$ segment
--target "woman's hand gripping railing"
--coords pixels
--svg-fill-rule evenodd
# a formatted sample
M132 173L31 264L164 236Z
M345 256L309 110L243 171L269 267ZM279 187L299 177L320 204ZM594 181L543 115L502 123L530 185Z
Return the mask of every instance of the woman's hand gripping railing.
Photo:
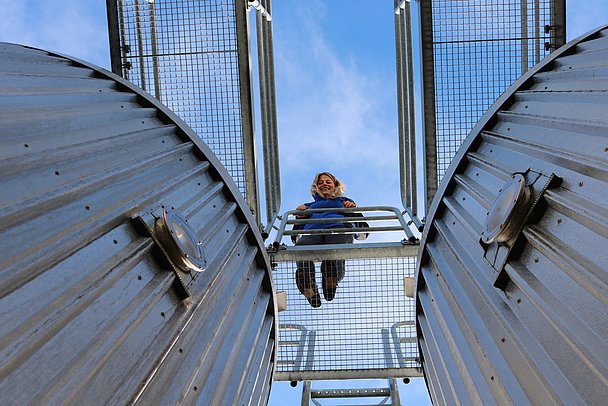
M371 233L404 231L406 238L402 241L405 245L415 243L418 239L410 228L399 209L389 206L365 206L367 207L294 210L288 211L281 216L281 221L278 227L275 240L271 246L275 249L280 249L283 237L288 236L292 237L292 241L303 235L357 234L361 237L357 239L365 239ZM313 219L308 218L312 213L328 211L342 214L346 217ZM303 226L307 224L326 224L335 222L344 223L345 227L310 229L305 230ZM386 223L392 221L391 225L370 226L370 224L382 222ZM288 224L293 226L291 230L287 230ZM381 213L374 215L368 215L372 213Z

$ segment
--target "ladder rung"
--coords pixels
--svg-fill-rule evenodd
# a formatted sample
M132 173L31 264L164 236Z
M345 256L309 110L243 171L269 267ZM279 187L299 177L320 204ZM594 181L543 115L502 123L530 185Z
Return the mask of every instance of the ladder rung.
M390 388L373 388L371 389L355 389L333 390L329 389L317 390L311 390L311 398L344 398L367 397L386 397L390 396Z

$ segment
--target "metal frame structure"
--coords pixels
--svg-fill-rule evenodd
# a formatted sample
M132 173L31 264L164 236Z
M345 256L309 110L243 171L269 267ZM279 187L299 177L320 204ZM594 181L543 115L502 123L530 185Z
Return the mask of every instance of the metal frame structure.
M434 138L417 141L416 134L425 132L425 127L432 124L422 120L416 120L417 111L421 108L415 104L416 96L422 93L418 86L432 85L432 81L422 75L419 61L423 58L419 32L413 30L412 19L419 17L412 8L409 1L401 0L395 0L395 20L397 81L398 127L400 158L400 174L401 198L403 206L418 228L422 230L425 213L425 207L429 204L428 196L433 195L437 187L435 155L427 152L435 149ZM423 202L423 210L418 209L419 197ZM435 107L425 104L424 109ZM419 176L419 168L422 169L422 177ZM419 154L422 150L426 154ZM433 92L432 88L426 91Z
M303 386L301 406L309 406L311 402L316 406L322 406L316 399L335 399L368 398L380 398L378 405L392 406L400 406L401 404L398 387L396 379L387 379L388 386L384 388L370 388L348 389L312 389L312 381L305 381Z
M112 70L155 96L175 112L198 134L220 159L231 175L249 204L258 222L260 221L253 112L253 102L249 42L249 24L248 11L251 2L243 0L214 0L200 3L177 0L158 2L151 0L107 0L107 8ZM265 107L270 117L274 117L274 86L271 79L265 79L269 104ZM263 58L267 71L272 71L272 52ZM265 27L263 36L265 44L271 43L270 29ZM273 173L273 179L278 179L278 174ZM273 127L276 140L276 123Z
M272 28L272 7L271 0L249 0L250 9L256 9L256 25L258 60L262 137L262 144L264 160L264 174L266 213L266 224L263 230L266 236L270 233L273 224L278 217L281 203L281 190L279 156L278 136L274 73L274 58Z
M285 291L287 308L281 313L276 380L299 380L408 377L421 374L415 341L413 300L405 298L407 279L412 279L418 245L416 237L423 227L427 210L438 188L439 182L458 146L486 109L520 74L565 41L565 0L500 0L451 2L447 0L394 0L396 37L401 198L405 213L386 205L345 211L345 224L362 222L354 213L365 214L366 227L334 229L331 233L399 233L400 237L342 246L286 246L282 238L303 234L286 228L307 222L289 217L302 212L291 211L279 216L281 200L272 36L272 6L270 0L214 0L191 3L175 0L160 3L152 0L107 0L112 70L142 87L182 116L221 159L250 205L259 224L260 220L253 111L248 10L256 10L256 31L266 206L266 224L260 226L265 238L280 220L274 243L268 249L274 268L275 286ZM293 262L305 259L315 261L343 259L347 264L347 276L340 287L336 300L313 311L293 285ZM362 336L376 360L358 362L359 353L331 352L346 347L361 348ZM349 356L357 361L350 364L342 358ZM338 337L338 341L328 341L327 335ZM350 327L359 338L348 336ZM314 394L309 384L307 394Z
M429 208L444 173L465 137L493 102L521 75L554 50L565 43L565 0L500 0L455 2L447 0L395 0L395 18L398 90L399 133L403 159L401 164L402 198L407 211L420 218L418 202L424 201ZM425 196L416 196L416 184L423 192ZM421 158L416 160L416 150Z

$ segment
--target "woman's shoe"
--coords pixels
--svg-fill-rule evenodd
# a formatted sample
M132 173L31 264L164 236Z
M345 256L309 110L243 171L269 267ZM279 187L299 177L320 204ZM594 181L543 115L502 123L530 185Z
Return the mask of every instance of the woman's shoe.
M310 288L304 289L303 295L304 295L310 304L313 308L317 308L321 306L321 298L315 285L313 288Z
M334 299L336 291L338 284L338 279L335 277L328 276L328 277L323 276L322 285L323 290L323 294L325 298L327 301L331 301Z

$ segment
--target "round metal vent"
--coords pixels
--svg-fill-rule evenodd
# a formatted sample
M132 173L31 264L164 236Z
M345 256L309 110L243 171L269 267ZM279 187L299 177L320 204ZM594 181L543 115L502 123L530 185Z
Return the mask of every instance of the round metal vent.
M526 184L524 176L520 174L514 174L511 179L504 185L488 213L481 235L481 239L485 244L489 244L493 242L506 242L512 239L516 234L524 220L531 194L530 189Z
M197 237L185 218L181 215L174 211L163 210L162 217L157 219L155 223L155 233L161 245L173 263L183 271L187 272L190 271L201 272L206 269L207 261L202 248L202 244Z

